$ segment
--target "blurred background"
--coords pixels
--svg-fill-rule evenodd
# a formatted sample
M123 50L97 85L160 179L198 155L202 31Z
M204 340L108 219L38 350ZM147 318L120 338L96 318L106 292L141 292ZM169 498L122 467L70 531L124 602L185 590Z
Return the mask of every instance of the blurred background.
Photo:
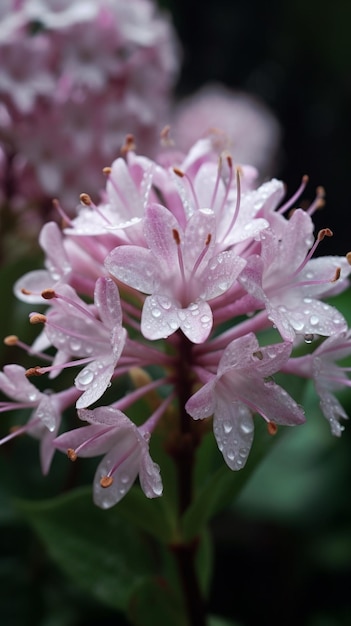
M159 5L170 12L182 49L182 64L175 90L176 100L188 96L208 83L219 83L233 90L248 92L265 104L276 117L281 127L281 142L273 174L285 181L290 195L296 190L303 174L309 174L310 182L302 197L312 202L317 185L326 188L326 207L315 216L316 228L331 227L335 237L322 241L320 254L343 254L351 250L350 215L351 130L350 125L351 93L351 3L347 0L335 0L330 6L314 0L299 0L289 3L272 0L215 0L162 0ZM302 428L287 432L233 507L215 519L210 530L214 540L214 573L210 597L210 610L238 626L348 626L351 622L351 454L351 426L347 425L341 440L333 440L316 404L309 403L308 424ZM7 449L0 449L0 465L5 487L0 494L1 550L0 573L1 623L5 626L105 626L125 623L122 618L72 587L48 560L39 543L30 530L14 520L8 494L31 497L48 496L55 487L55 476L43 481L37 466L36 443L22 441ZM2 269L2 300L10 298L12 277L22 273L26 260L10 270ZM23 313L10 308L2 313L4 334L10 332L9 318ZM340 303L351 324L351 296L347 293ZM21 480L13 475L17 461L27 474ZM351 395L344 392L343 404L350 415Z

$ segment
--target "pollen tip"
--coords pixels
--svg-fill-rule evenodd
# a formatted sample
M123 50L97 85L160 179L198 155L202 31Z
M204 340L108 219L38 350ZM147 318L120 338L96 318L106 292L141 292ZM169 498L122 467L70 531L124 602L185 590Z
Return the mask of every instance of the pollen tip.
M267 424L267 429L269 434L272 436L276 435L278 430L278 425L273 422L269 421Z
M302 176L302 183L305 185L307 185L309 181L309 176L306 174Z
M346 254L346 258L350 266L351 264L351 252L349 252Z
M173 146L174 142L170 136L170 133L171 127L169 124L164 126L165 127L161 130L160 137L161 145L165 147Z
M320 230L317 237L319 241L321 241L325 238L323 237L331 237L333 236L333 232L328 228L324 228Z
M341 275L341 268L339 267L337 267L335 271L335 273L332 279L331 280L332 283L338 281Z
M179 233L177 229L172 229L172 231L173 237L177 245L180 245L181 242Z
M185 174L180 168L176 167L175 168L174 166L173 171L177 176L181 178L185 176Z
M42 374L41 367L39 366L34 366L36 367L32 367L26 370L25 375L26 377L37 376L41 376Z
M86 193L81 193L79 197L82 204L86 206L91 206L92 202L90 195Z
M102 169L103 174L108 175L110 175L112 171L112 168L108 166L107 166Z
M9 335L5 337L3 341L5 345L9 346L13 346L17 344L18 342L18 337L15 335Z
M113 482L113 477L111 476L103 476L100 480L100 486L103 488L107 488L111 486Z
M56 294L54 290L50 288L47 288L41 292L41 296L45 299L48 300L52 299L56 297Z
M32 295L32 292L29 290L25 288L21 288L21 293L24 295Z
M121 148L121 154L124 155L128 153L130 151L135 151L136 147L134 136L131 134L127 134L123 145Z
M32 313L29 318L30 324L35 324L46 323L47 319L48 318L44 315L39 313Z
M69 460L73 462L77 460L77 455L74 449L72 448L68 448L67 451L67 456L69 459Z

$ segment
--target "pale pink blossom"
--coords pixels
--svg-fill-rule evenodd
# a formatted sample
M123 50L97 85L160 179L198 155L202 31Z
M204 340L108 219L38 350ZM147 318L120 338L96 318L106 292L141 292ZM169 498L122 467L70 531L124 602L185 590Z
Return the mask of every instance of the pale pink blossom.
M131 487L139 474L140 486L148 498L159 497L162 493L162 484L159 467L151 458L149 451L150 432L146 426L139 428L120 411L112 407L106 407L102 406L92 411L84 409L79 411L79 417L91 424L68 432L56 438L54 446L64 452L68 452L73 461L77 456L88 457L104 455L96 471L93 487L94 501L99 507L106 509L111 507L121 500Z
M218 366L217 373L186 402L186 410L195 419L203 419L213 415L213 430L220 450L228 466L234 470L241 469L245 464L252 444L254 432L253 414L258 413L268 422L272 422L276 424L293 425L302 423L305 418L302 410L288 393L271 378L272 374L278 372L288 360L291 350L291 345L286 343L260 347L255 335L251 333L231 342L224 351Z

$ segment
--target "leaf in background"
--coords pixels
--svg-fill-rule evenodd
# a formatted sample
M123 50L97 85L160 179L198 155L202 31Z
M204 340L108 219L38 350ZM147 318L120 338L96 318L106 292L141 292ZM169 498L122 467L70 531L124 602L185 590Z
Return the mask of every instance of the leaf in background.
M92 502L90 489L83 488L53 499L39 502L18 501L17 508L34 528L46 547L51 558L76 584L109 606L119 610L126 610L131 596L137 587L153 573L155 566L147 541L120 513L119 507L104 511L95 507Z

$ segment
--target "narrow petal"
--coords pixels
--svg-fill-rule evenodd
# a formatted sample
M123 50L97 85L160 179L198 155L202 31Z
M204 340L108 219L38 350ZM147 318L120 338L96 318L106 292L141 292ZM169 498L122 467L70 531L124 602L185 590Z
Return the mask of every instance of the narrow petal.
M114 249L107 257L105 261L106 270L113 276L122 282L144 293L151 294L160 283L160 269L151 251L141 247L125 245Z
M222 453L225 461L232 470L239 470L243 468L245 464L250 451L254 435L254 425L252 416L250 411L245 405L240 402L235 402L229 403L225 402L218 396L214 419L213 430L219 449Z
M215 394L214 393L216 378L212 379L214 380L207 383L188 400L185 406L186 410L193 419L197 420L206 418L212 416L215 410L216 406Z

